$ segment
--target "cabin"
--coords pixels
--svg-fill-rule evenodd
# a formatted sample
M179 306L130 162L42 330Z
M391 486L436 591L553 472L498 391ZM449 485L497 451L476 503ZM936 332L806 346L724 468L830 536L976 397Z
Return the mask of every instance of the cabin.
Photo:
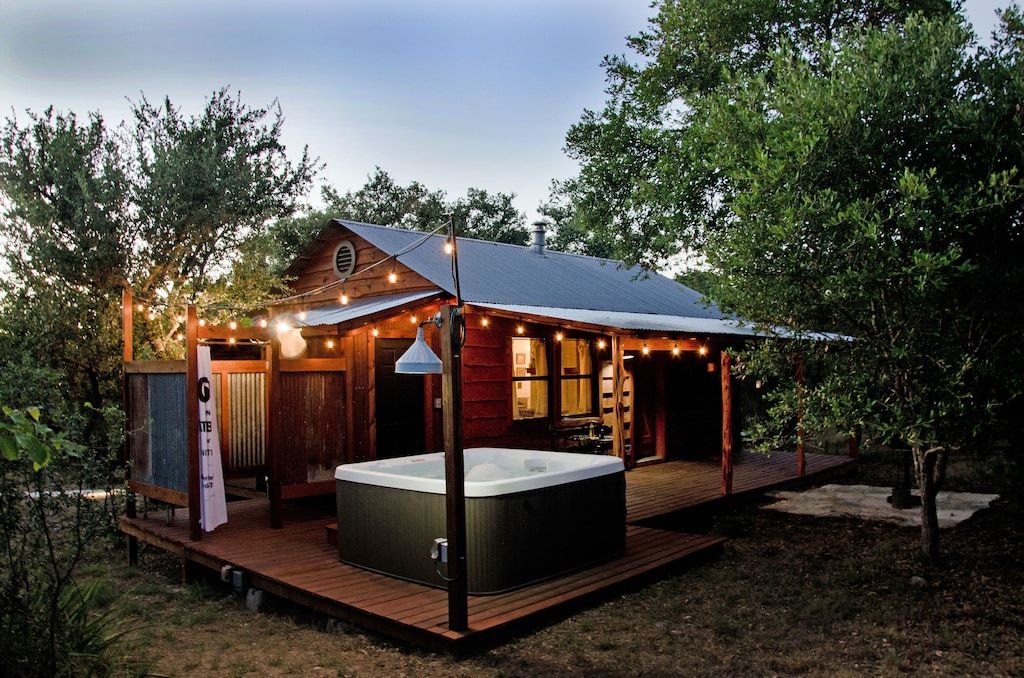
M332 219L286 270L291 290L266 308L253 310L165 309L181 316L184 360L141 360L133 355L133 327L155 313L126 292L123 303L127 481L130 499L120 527L128 538L129 560L137 560L138 539L181 555L183 571L194 563L307 606L428 647L448 650L623 582L719 548L723 539L656 528L650 520L733 497L734 449L739 451L739 418L729 352L755 336L752 330L674 280L614 261L548 250L543 228L537 228L528 247ZM435 587L354 568L339 560L337 514L309 508L335 491L338 466L447 450L453 410L457 410L463 447L559 450L619 457L625 468L625 546L620 557L502 594L463 597L456 624L450 586L447 612ZM737 496L845 472L854 462L827 455L806 455L799 450L770 456L736 454ZM446 351L436 319L460 308L457 409L451 403L453 374L414 376L396 368L411 347L425 341L436 354ZM204 446L190 430L216 439L229 505L227 526L203 533ZM215 397L204 421L189 394ZM166 521L150 517L150 502L169 507Z
M185 341L213 346L223 463L228 481L265 490L275 500L332 493L335 466L443 449L440 378L396 374L395 361L411 346L419 330L437 353L439 337L428 321L459 296L464 305L465 341L462 356L462 403L464 446L563 449L611 454L623 459L627 468L664 461L731 453L739 431L726 351L753 337L753 331L675 280L615 261L548 250L543 227L538 226L528 247L458 237L456 270L447 234L422 232L332 219L286 270L292 293L255 317L240 316L218 326L207 325L196 308ZM159 459L162 449L184 447L185 407L167 407L171 395L185 388L186 361L135 361L129 339L135 314L130 298L125 304L129 485L136 493L185 507L188 493L185 470Z

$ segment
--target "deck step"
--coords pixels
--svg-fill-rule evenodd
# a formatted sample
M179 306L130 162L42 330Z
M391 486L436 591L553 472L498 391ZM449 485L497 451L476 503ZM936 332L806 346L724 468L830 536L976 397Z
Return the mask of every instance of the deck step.
M332 523L325 526L327 536L327 540L328 544L337 546L337 538L338 528L337 523Z

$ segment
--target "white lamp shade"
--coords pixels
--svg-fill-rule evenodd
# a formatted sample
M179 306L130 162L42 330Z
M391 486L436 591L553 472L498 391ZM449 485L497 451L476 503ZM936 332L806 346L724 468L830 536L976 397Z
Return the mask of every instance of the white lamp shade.
M442 362L426 343L423 334L422 327L418 327L416 339L410 347L395 363L395 372L399 374L440 374L442 370Z
M296 327L279 332L280 348L282 357L286 359L294 359L300 357L306 349L306 343L301 334L301 329Z

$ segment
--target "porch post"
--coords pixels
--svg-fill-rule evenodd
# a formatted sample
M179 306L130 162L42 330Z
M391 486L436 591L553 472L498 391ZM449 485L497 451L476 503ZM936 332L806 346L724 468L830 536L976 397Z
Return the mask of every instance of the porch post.
M268 354L267 403L267 439L266 458L268 474L267 488L270 505L270 523L272 529L280 529L282 525L282 465L279 457L283 448L282 439L280 377L280 343L275 332L270 332L271 339Z
M133 360L133 296L130 288L125 287L122 292L123 361L125 365ZM129 566L138 566L138 538L128 534L126 543ZM122 377L123 410L126 414L130 411L128 379L127 371L123 366ZM126 435L123 446L123 459L126 470L126 481L131 479L130 463L131 459L129 435ZM135 518L137 514L135 494L128 491L126 498L125 515L129 518Z
M803 425L803 407L805 378L803 370L803 363L802 358L798 358L796 365L797 394L798 402L797 423L797 475L801 476L805 475L806 467L805 442L805 433Z
M722 480L721 495L728 495L732 494L733 478L733 405L731 375L731 368L732 358L724 348L721 352L721 385L722 407Z
M632 460L627 457L625 442L625 423L623 399L623 387L624 371L622 361L622 353L621 340L618 334L612 334L611 340L613 403L615 424L613 434L613 450L615 455L622 459L627 469L633 467Z
M466 630L468 626L468 589L465 540L466 528L462 413L462 397L461 342L452 336L454 332L466 330L456 327L456 322L463 322L464 318L458 316L463 310L460 306L444 305L441 310L442 409L443 413L445 475L446 479L446 535L449 553L448 607L449 629L459 631Z
M188 474L189 535L192 541L201 541L201 479L199 433L199 412L196 398L198 393L198 319L195 305L189 304L187 308L186 329L186 443Z

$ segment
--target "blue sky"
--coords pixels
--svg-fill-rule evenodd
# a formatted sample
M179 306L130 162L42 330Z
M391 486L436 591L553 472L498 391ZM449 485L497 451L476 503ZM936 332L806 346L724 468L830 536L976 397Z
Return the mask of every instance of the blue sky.
M573 176L577 166L563 154L565 134L585 108L600 108L605 99L602 57L627 52L626 38L644 28L651 13L648 0L319 0L0 0L0 118L15 113L23 124L25 108L40 111L50 106L80 115L99 110L111 125L121 120L143 93L155 103L166 95L188 115L198 113L209 94L224 85L241 92L243 102L256 108L278 98L285 113L284 140L296 157L304 144L327 165L320 179L342 191L359 188L378 165L403 185L415 180L458 198L470 187L517 194L516 206L532 221L553 180ZM994 0L967 0L965 9L982 37L990 33L995 8L1008 3Z

